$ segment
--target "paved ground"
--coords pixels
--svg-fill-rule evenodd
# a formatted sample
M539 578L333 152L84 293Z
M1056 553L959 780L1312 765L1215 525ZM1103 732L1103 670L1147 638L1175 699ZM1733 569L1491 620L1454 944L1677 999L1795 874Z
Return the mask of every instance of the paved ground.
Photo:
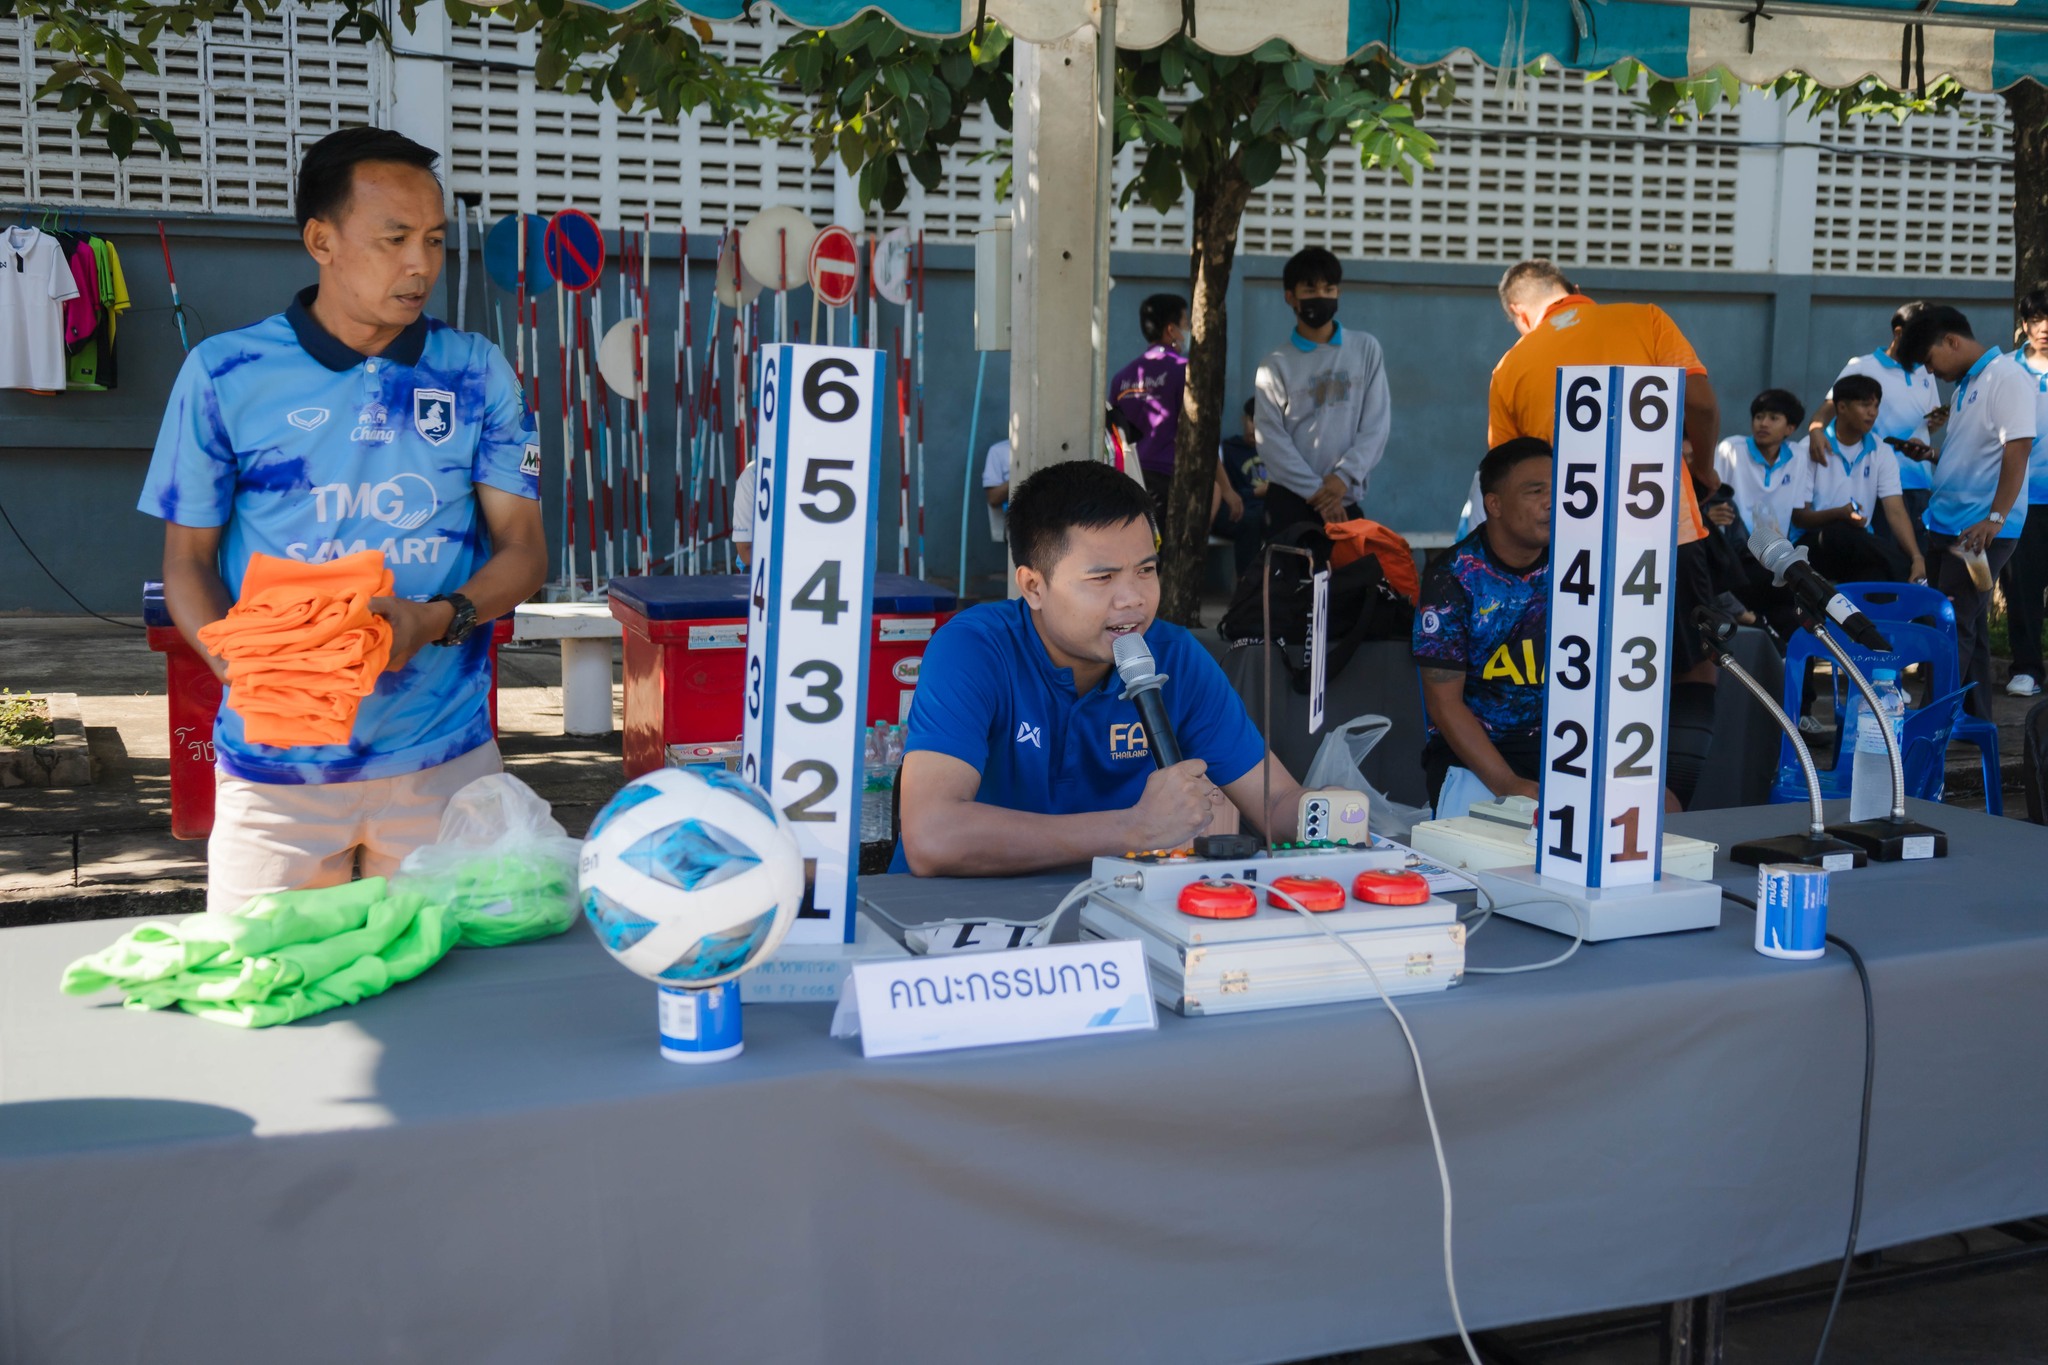
M181 912L201 908L204 880L203 847L169 837L167 708L162 658L146 649L141 632L90 620L0 618L0 687L77 692L99 774L96 785L78 790L0 790L0 926L58 919ZM2048 1365L2048 1256L1990 1272L1877 1294L1854 1294L1843 1309L1828 1358L1843 1365ZM619 741L562 738L558 653L547 645L501 651L500 740L509 767L549 800L570 832L578 835L621 780ZM1574 1324L1551 1324L1503 1333L1494 1362L1540 1361L1568 1365L1648 1365L1659 1358L1657 1332L1642 1314L1618 1314ZM1810 1360L1824 1305L1739 1306L1758 1296L1831 1280L1831 1267L1737 1294L1728 1335L1728 1365L1789 1365ZM1982 1230L1887 1252L1886 1267L1951 1257L1964 1247L1990 1252L2021 1245L2003 1232ZM2008 814L2025 815L2019 788L2019 724L2030 702L1997 695ZM1463 1356L1439 1343L1332 1357L1313 1365L1413 1365ZM1982 789L1969 757L1958 749L1949 780L1952 799ZM1558 1340L1566 1326L1590 1337L1573 1343ZM2048 1231L2019 1229L2038 1241Z

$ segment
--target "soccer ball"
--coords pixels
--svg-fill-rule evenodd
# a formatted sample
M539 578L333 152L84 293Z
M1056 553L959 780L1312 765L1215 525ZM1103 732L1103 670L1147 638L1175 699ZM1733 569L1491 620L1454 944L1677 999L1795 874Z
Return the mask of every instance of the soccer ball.
M800 909L805 887L804 864L791 827L754 783L723 769L663 768L630 781L598 814L585 840L580 860L580 892L585 913L607 950L633 972L664 985L702 989L733 979L767 958L780 944Z

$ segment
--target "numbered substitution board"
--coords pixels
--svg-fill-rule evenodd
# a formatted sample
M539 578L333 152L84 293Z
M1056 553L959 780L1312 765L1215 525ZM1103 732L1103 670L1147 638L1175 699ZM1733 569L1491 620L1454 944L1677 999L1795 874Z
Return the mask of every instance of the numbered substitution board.
M875 566L883 362L877 351L780 344L761 350L755 558L751 580L742 763L744 774L764 787L797 832L812 890L788 939L793 942L852 942L861 799L865 783L863 737Z
M1680 368L1560 367L1556 427L1549 633L1538 872L1589 888L1651 882L1660 875L1677 501L1685 375Z

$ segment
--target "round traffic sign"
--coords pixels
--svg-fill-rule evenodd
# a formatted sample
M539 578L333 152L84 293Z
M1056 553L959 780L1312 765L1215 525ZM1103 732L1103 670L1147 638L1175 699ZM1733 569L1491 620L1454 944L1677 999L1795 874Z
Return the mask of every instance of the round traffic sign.
M547 224L543 240L543 254L548 265L563 287L573 292L583 292L596 284L601 276L605 261L605 244L603 234L596 223L587 213L575 208L563 208Z
M486 233L483 251L484 269L494 284L506 291L516 291L520 284L519 215L509 213L494 223ZM549 268L542 247L547 220L537 214L525 214L526 232L525 289L529 296L537 295L554 284L554 277Z
M818 229L799 210L787 205L769 207L755 216L741 230L740 253L744 269L767 288L781 291L803 283L805 270Z
M630 317L616 322L606 331L599 344L597 359L599 371L612 395L632 401L638 401L642 382L636 379L636 360L641 347L639 318Z
M729 236L721 244L715 278L716 297L723 307L735 309L753 302L761 292L763 286L744 269L736 242Z
M898 227L883 232L876 240L871 253L870 270L875 291L886 301L900 306L909 303L912 282L910 239L908 228Z
M852 302L857 284L857 249L852 233L842 226L832 225L820 232L811 249L807 272L812 289L819 300L829 307L838 308Z

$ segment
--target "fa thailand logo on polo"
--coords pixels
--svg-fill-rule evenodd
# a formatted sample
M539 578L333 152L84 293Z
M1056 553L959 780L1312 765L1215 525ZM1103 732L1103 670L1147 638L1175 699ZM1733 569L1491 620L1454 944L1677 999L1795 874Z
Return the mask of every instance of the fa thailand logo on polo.
M434 389L417 389L413 397L413 420L417 432L431 444L438 446L447 442L454 433L455 425L453 412L454 396L450 391Z
M286 414L286 421L300 430L311 432L324 424L330 416L329 410L323 407L305 407Z
M1027 722L1020 721L1015 738L1015 742L1020 745L1028 742L1032 746L1042 748L1041 738L1042 734L1041 727L1031 725Z
M1141 722L1115 723L1109 727L1110 754L1111 760L1120 760L1149 757L1149 742Z

